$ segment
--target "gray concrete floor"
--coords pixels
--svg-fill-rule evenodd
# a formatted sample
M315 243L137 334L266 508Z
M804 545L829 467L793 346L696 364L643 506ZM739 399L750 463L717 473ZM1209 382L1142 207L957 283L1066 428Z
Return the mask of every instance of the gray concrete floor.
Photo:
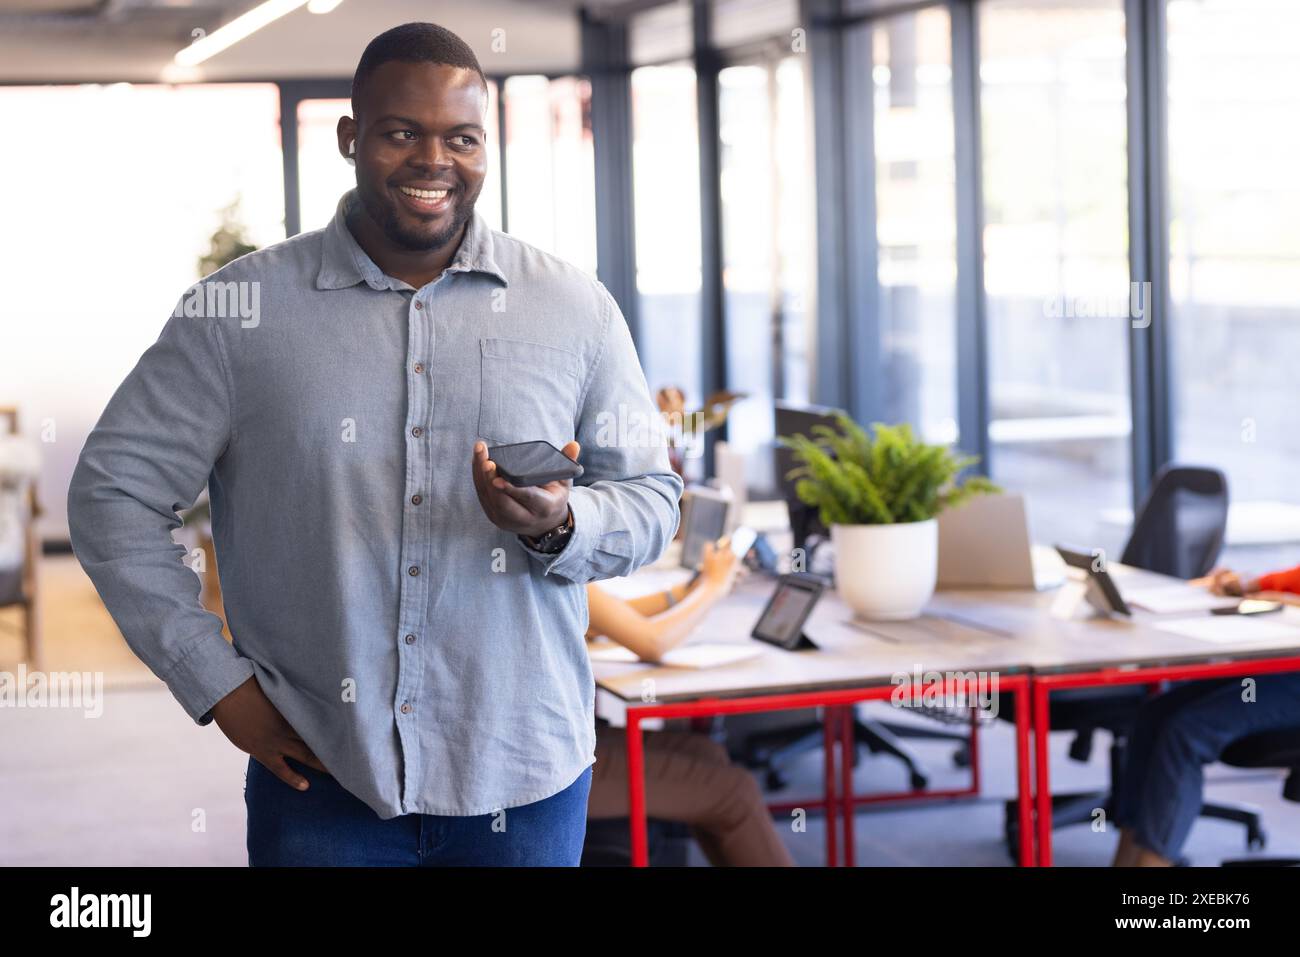
M106 690L103 716L91 719L74 710L12 709L0 715L0 865L245 865L243 781L247 758L228 744L217 728L195 726L159 682ZM856 851L859 864L1004 866L1011 863L1001 843L1002 801L1015 793L1011 728L1000 723L986 730L982 738L984 796L968 802L860 811L856 818ZM1281 774L1214 767L1209 773L1211 799L1247 801L1262 807L1271 841L1267 853L1300 855L1300 809L1280 799ZM1216 865L1221 859L1245 856L1243 829L1236 825L1202 819L1194 829L1186 853L1195 865ZM1077 826L1057 831L1055 846L1058 865L1107 865L1116 836ZM1067 735L1052 740L1054 788L1074 790L1101 785L1106 779L1107 741L1099 738L1092 761L1084 766L1066 757ZM902 788L906 782L900 765L884 756L863 757L855 777L858 791ZM805 833L793 833L785 820L781 830L799 864L819 867L824 861L824 830L820 818L812 817ZM916 743L937 787L961 787L967 772L953 767L948 743ZM814 795L820 791L820 755L808 754L791 770L790 796ZM694 847L691 863L705 863Z
M72 709L15 709L0 718L0 865L245 866L243 780L247 757L233 748L215 726L200 727L192 722L160 682L135 688L105 688L103 715L91 719Z

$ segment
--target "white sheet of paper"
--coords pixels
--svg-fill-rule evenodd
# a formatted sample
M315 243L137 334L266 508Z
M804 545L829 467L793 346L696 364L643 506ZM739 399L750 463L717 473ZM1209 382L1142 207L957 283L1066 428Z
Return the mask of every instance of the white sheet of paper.
M1218 644L1229 644L1295 638L1300 644L1300 629L1274 614L1264 618L1236 615L1221 615L1156 623L1153 627L1166 632Z
M588 645L589 657L594 662L631 663L639 660L633 652L623 646L612 643Z
M662 664L671 667L697 669L727 665L759 656L763 650L755 644L723 643L699 643L673 649L663 656ZM638 661L636 655L628 649L616 644L591 646L589 653L592 661L600 662L631 663Z
M1215 608L1235 606L1241 599L1214 594L1207 589L1192 586L1172 585L1133 589L1124 589L1122 595L1127 603L1156 614L1208 611Z
M705 643L689 645L673 649L663 656L663 663L673 667L696 669L723 666L758 657L762 652L762 647L756 641L747 644L727 643Z

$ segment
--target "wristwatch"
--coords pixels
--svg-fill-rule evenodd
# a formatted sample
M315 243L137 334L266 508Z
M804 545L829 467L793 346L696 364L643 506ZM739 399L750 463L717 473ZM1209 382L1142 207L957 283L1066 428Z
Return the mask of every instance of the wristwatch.
M572 513L570 508L564 524L548 531L535 538L528 536L522 536L526 544L535 551L545 554L556 554L564 548L572 533L574 527Z

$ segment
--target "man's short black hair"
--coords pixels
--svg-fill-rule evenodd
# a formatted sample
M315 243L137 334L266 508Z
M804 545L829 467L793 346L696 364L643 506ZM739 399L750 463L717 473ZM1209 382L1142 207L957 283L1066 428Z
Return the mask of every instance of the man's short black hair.
M364 51L354 74L351 93L354 117L364 83L379 66L390 61L425 62L469 69L477 72L486 92L488 86L486 78L472 49L456 34L436 24L424 22L411 22L390 29L372 39Z

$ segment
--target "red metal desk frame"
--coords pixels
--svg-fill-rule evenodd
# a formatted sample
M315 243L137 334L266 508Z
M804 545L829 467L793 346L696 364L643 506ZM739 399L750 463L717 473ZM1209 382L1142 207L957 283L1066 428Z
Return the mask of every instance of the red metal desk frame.
M1208 662L1132 668L1111 668L1082 672L1034 675L1031 679L1030 697L1033 703L1033 727L1035 746L1035 804L1037 829L1038 865L1052 867L1052 808L1050 786L1050 760L1048 742L1050 731L1049 699L1052 691L1074 688L1153 683L1162 681L1247 676L1300 670L1300 656L1292 656L1234 660L1230 662ZM1022 857L1025 843L1023 836L1028 834L1021 811Z
M823 707L825 796L804 801L789 801L768 805L771 811L787 811L797 808L824 808L826 821L827 865L838 866L838 823L842 829L845 866L854 866L853 809L860 804L975 797L980 791L978 728L973 715L971 739L971 784L968 788L943 791L914 791L856 796L852 789L852 750L844 745L852 741L853 705L865 701L891 699L899 688L893 684L860 688L732 698L704 698L694 701L663 704L627 704L626 734L632 862L637 867L648 866L648 848L644 769L644 754L641 721L648 718L687 718ZM1017 795L1021 838L1019 862L1023 867L1034 864L1030 754L1031 720L1024 700L1016 710ZM1026 674L998 675L998 693L1007 692L1029 698L1030 680ZM834 763L839 752L841 785L837 791Z

